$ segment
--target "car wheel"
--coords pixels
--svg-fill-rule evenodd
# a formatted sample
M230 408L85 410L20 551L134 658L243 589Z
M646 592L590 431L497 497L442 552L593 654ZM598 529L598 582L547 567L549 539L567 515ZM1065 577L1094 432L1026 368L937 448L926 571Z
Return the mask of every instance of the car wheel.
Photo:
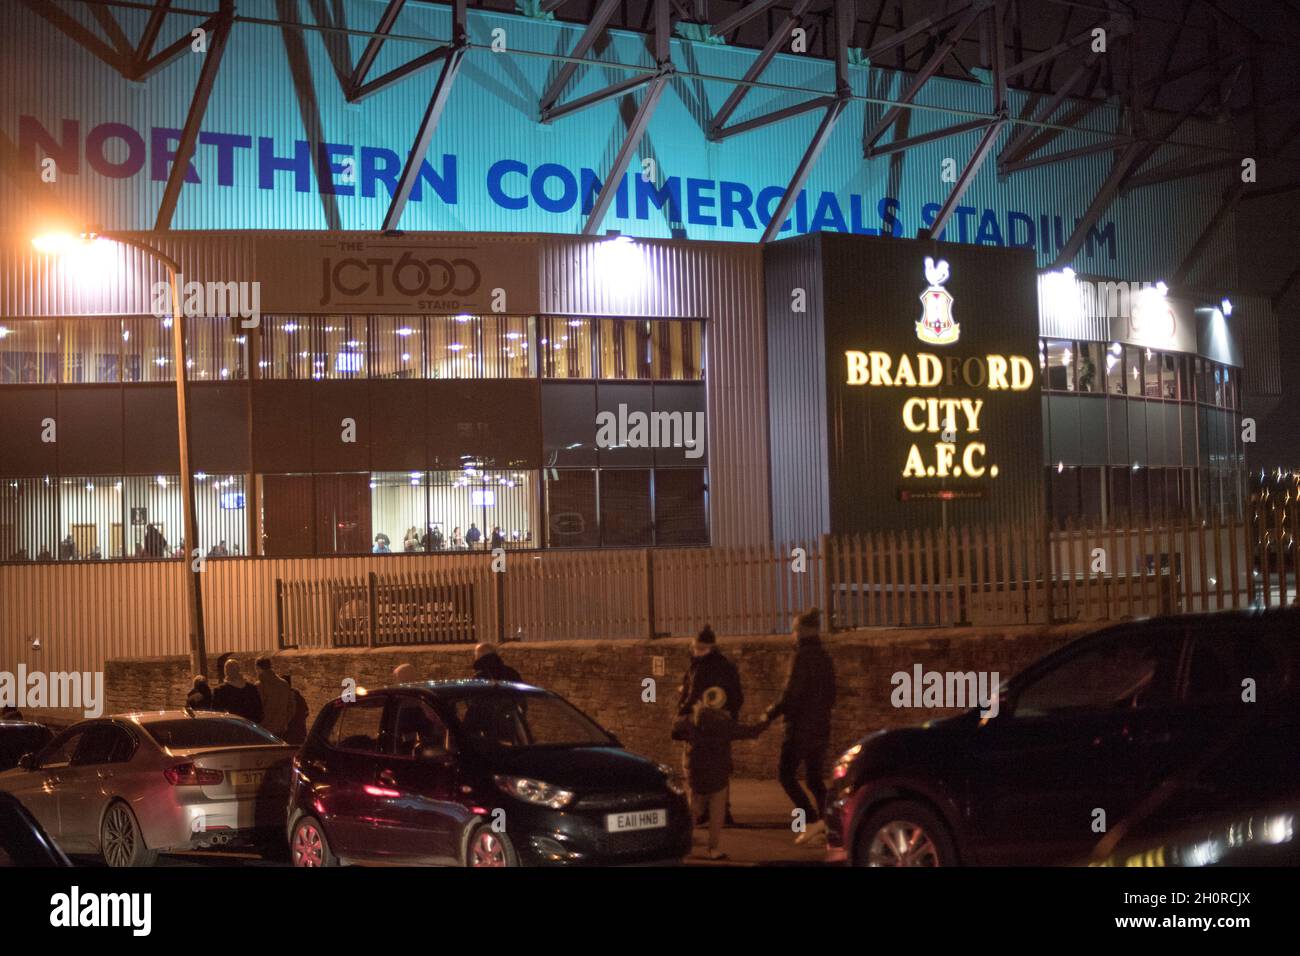
M922 803L911 801L897 801L885 805L870 813L858 829L853 860L854 866L883 867L895 866L910 867L954 866L957 862L955 848L947 826L938 814Z
M101 823L100 850L105 863L111 867L142 867L151 866L157 861L158 853L146 847L143 836L133 813L125 803L117 801L110 806Z
M295 825L290 842L290 852L292 865L296 867L330 867L338 865L338 860L332 851L322 826L316 818L308 816L303 818Z
M466 850L466 865L470 867L513 867L519 865L518 859L511 842L506 834L496 832L488 825L481 825L471 834Z

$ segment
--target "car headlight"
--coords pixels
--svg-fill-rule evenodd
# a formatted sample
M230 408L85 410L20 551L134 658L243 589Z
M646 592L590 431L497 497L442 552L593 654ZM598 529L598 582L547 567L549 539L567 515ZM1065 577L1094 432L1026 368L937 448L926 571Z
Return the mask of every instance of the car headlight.
M847 776L850 768L854 761L862 751L862 745L859 743L850 748L840 755L837 759L833 769L833 780L839 780Z
M559 809L569 806L576 797L575 793L545 782L530 778L501 775L496 775L494 779L498 787L507 794L525 802Z
M669 790L676 795L683 796L686 794L686 788L683 782L678 779L673 768L665 764L659 764L658 769L665 775L665 782Z

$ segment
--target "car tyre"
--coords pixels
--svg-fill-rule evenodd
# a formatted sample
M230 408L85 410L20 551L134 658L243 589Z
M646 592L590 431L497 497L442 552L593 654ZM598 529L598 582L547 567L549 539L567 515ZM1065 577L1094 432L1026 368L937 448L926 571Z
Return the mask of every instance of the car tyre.
M507 834L493 830L490 825L482 824L473 830L466 845L465 864L469 867L516 867L520 865L513 845Z
M110 805L101 822L100 843L100 852L106 864L111 867L147 867L156 864L159 852L147 848L140 828L134 814L126 803L119 800Z
M904 800L888 803L872 811L858 828L854 847L853 864L857 866L953 866L957 864L955 845L948 827L940 815L924 803Z
M306 815L295 824L289 846L290 861L294 867L331 867L339 865L338 859L333 853L323 827L317 819Z

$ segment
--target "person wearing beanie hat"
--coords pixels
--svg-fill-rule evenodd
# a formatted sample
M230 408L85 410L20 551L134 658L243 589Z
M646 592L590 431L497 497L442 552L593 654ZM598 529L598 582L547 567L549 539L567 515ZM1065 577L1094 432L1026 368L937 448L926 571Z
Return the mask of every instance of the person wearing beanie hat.
M687 783L691 793L692 808L697 820L708 819L707 859L722 860L727 858L720 848L721 833L729 791L729 782L733 769L731 746L733 740L755 739L769 726L767 720L747 725L738 723L728 711L728 695L722 687L714 685L704 689L687 714L679 715L673 725L672 738L685 741L687 745L685 763Z
M688 715L705 690L712 687L720 688L726 695L725 708L733 720L738 720L744 699L743 689L737 668L718 648L716 635L707 623L699 632L691 647L692 656L681 683L677 711L678 717ZM726 811L726 825L735 825L728 803ZM698 822L708 822L706 817Z

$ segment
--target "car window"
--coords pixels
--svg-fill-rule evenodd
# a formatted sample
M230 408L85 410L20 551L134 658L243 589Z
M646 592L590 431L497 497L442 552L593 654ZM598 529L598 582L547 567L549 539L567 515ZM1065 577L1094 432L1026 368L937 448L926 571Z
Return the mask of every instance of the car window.
M171 750L180 750L212 747L262 745L281 743L279 738L255 724L242 719L229 717L202 717L147 722L140 726L161 746Z
M428 703L422 700L409 698L400 701L390 710L392 731L388 735L389 751L398 756L406 757L433 758L443 756L449 752L447 727Z
M78 728L66 731L54 740L40 755L38 763L41 768L55 768L69 765L85 733L88 728Z
M1248 678L1254 681L1255 701L1262 703L1272 702L1293 691L1290 685L1294 639L1275 632L1265 632L1257 627L1239 626L1197 636L1192 647L1186 696L1189 703L1203 705L1241 703L1244 689L1243 682Z
M1143 629L1109 636L1070 657L1049 671L1030 680L1018 693L1014 707L1014 717L1021 718L1093 710L1129 710L1171 704L1174 699L1177 668L1182 642L1181 629Z
M383 752L382 739L384 699L373 699L345 705L335 720L328 739L328 744L336 749L378 753Z
M75 766L95 765L124 762L129 759L134 750L134 743L125 730L110 724L100 724L92 727L85 733L73 756L71 763Z
M481 749L519 748L541 746L610 746L610 738L601 728L561 698L543 694L502 692L498 693L477 693L454 700L452 706L460 731L470 746Z

